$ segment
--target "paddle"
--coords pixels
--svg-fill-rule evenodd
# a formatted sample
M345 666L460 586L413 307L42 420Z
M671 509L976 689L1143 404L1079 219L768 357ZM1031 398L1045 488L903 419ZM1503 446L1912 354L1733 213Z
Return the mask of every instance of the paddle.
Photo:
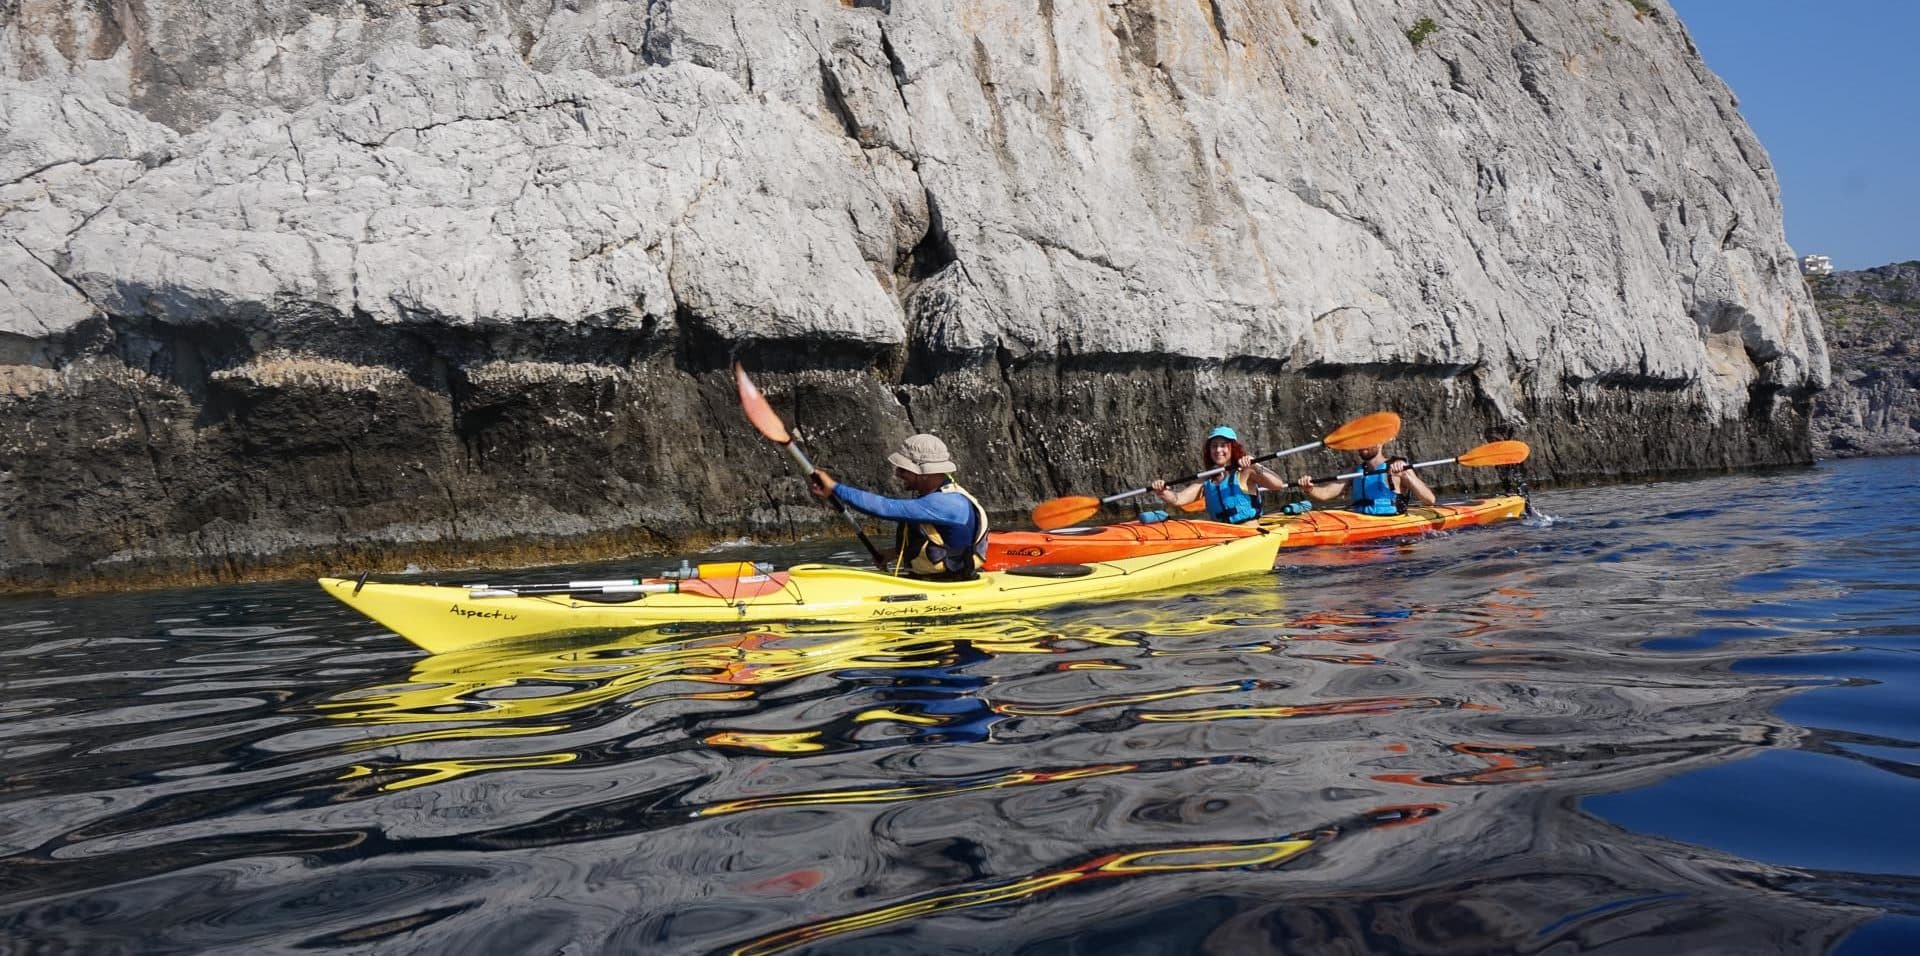
M1400 427L1399 415L1389 412L1378 412L1349 421L1320 440L1255 457L1254 462L1260 463L1323 447L1346 451L1384 444L1396 436ZM1150 488L1143 487L1126 490L1103 498L1087 496L1068 496L1051 499L1036 506L1031 515L1034 525L1044 531L1078 523L1097 513L1104 505L1148 492ZM1206 479L1224 473L1225 467L1217 467L1167 483L1173 486Z
M739 362L734 362L734 369L739 399L746 416L760 434L771 442L784 447L805 476L810 476L817 470L814 465L794 441L783 422ZM883 572L889 570L887 561L869 539L864 530L839 499L830 497L826 500L845 518L869 553L876 567Z
M637 578L576 581L561 583L508 583L496 585L487 583L458 585L469 589L471 598L484 598L571 594L598 595L676 593L685 581L699 579L763 580L773 569L771 564L740 561L732 562L707 562L696 566L683 560L680 569L663 572L659 578L650 580Z
M486 584L466 585L469 589L469 597L474 599L504 597L579 594L615 595L622 594L673 593L678 591L680 583L676 581L658 582L642 582L636 579L624 581L588 582L571 582L567 584L491 585Z
M1407 469L1412 470L1452 463L1467 467L1503 466L1520 464L1528 458L1531 449L1523 442L1516 440L1505 440L1480 445L1458 456L1409 464ZM1350 480L1361 476L1364 471L1355 471L1335 476L1312 478L1314 484Z

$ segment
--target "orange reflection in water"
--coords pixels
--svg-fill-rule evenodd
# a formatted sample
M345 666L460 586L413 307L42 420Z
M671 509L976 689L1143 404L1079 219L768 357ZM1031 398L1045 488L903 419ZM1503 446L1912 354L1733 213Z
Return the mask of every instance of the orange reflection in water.
M1341 825L1295 833L1271 840L1194 844L1147 848L1102 855L1079 865L996 885L922 897L890 906L801 926L757 939L734 950L735 956L770 956L835 936L947 912L1028 899L1072 885L1097 881L1184 872L1269 869L1283 865L1313 848L1328 844L1350 831L1396 827L1421 822L1444 810L1442 805L1422 804L1381 808Z
M1487 761L1491 766L1478 770L1441 774L1422 774L1415 772L1398 772L1372 775L1373 780L1417 787L1441 788L1453 786L1478 786L1537 781L1547 778L1547 768L1540 762L1523 762L1523 758L1535 749L1531 744L1504 744L1459 743L1449 746L1452 751Z

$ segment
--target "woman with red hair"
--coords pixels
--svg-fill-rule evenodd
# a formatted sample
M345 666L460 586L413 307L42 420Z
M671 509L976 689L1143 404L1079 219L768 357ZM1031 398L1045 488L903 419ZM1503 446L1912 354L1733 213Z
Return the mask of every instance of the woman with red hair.
M1203 445L1202 458L1203 470L1219 469L1219 473L1175 492L1162 480L1156 480L1149 488L1169 506L1183 505L1204 497L1209 518L1228 523L1246 523L1257 519L1261 513L1260 489L1284 491L1287 485L1283 478L1253 461L1232 428L1220 425L1211 432Z

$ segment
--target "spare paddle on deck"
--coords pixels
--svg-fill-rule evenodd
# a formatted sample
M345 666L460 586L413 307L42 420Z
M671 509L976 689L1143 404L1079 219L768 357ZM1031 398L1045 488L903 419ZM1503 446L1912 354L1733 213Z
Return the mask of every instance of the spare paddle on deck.
M676 581L654 582L634 581L628 582L585 582L550 585L468 585L470 599L531 596L588 595L607 596L629 594L673 593L679 591L680 583Z
M749 377L740 363L734 362L734 369L739 399L749 421L768 440L785 448L804 475L810 477L816 470L815 466L794 441L784 423ZM888 563L867 536L863 528L838 498L827 498L828 502L846 519L860 541L868 551L878 570L888 571Z
M1503 466L1520 464L1528 458L1531 449L1524 442L1516 440L1505 440L1480 445L1458 456L1409 464L1409 470L1453 463L1468 467ZM1364 471L1355 471L1335 476L1312 478L1314 484L1350 480L1361 476Z
M695 580L731 579L737 581L761 581L774 571L771 564L746 561L692 563L682 560L680 569L667 571L653 579L636 578L545 583L538 582L494 584L489 583L456 585L468 588L473 598L551 595L600 595L676 593L684 581Z
M1320 440L1255 457L1256 464L1324 447L1347 451L1384 444L1397 436L1401 423L1399 415L1391 412L1378 412L1349 421ZM1092 516L1104 505L1149 492L1149 488L1141 487L1098 498L1087 496L1068 496L1051 499L1035 507L1031 516L1035 526L1044 531L1075 524ZM1222 473L1227 469L1217 467L1169 482L1173 485L1208 479Z

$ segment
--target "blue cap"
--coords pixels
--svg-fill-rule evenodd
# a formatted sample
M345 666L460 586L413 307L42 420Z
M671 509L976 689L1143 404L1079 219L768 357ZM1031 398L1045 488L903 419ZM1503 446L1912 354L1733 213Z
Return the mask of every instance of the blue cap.
M1238 441L1238 436L1234 429L1225 425L1217 427L1207 436L1209 440L1216 438L1222 438L1233 441Z

